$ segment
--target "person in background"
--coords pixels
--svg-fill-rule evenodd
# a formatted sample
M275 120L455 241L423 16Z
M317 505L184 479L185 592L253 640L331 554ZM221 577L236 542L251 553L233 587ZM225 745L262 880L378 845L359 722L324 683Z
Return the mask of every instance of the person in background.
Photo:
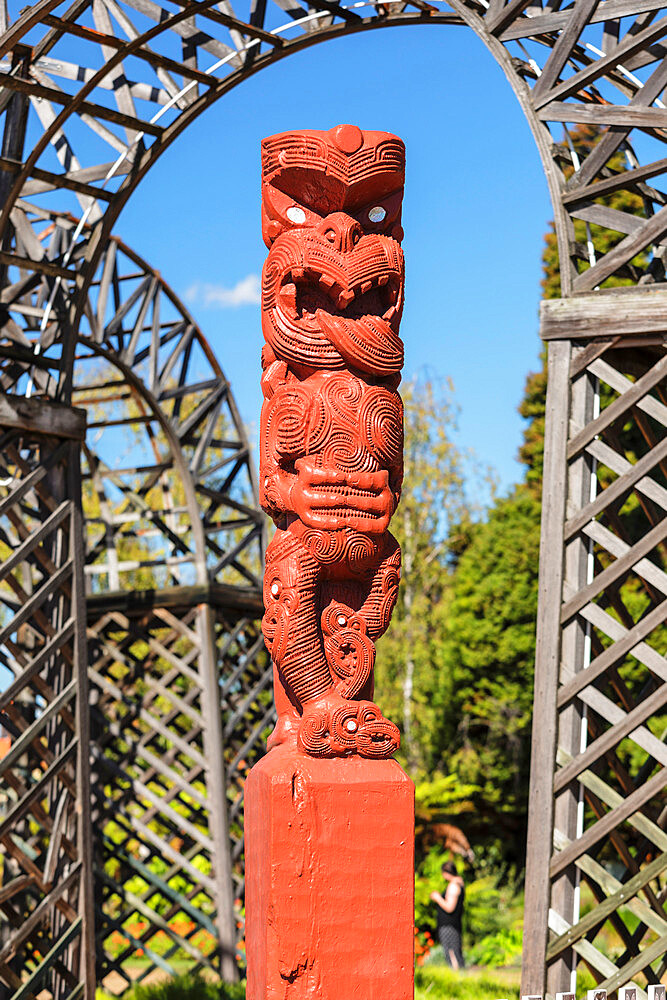
M448 965L455 969L463 969L465 965L463 957L461 944L462 938L462 918L465 895L465 888L463 878L458 875L454 863L450 861L443 864L441 871L446 884L444 895L436 891L432 892L430 898L438 906L437 919L438 938Z

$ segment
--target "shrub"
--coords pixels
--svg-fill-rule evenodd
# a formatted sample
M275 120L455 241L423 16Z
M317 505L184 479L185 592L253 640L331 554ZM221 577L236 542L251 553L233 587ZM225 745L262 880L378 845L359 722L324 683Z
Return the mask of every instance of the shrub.
M482 938L471 947L466 953L466 961L471 964L494 968L516 964L520 962L522 951L522 929L516 925L509 928L504 928Z

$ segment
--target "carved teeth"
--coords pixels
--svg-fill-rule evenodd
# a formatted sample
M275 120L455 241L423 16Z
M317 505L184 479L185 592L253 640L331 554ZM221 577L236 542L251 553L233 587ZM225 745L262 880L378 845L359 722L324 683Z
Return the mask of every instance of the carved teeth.
M355 297L354 292L350 290L341 292L338 298L338 307L341 309L345 309L349 303L353 301Z
M283 285L280 292L280 301L283 306L288 306L295 310L296 310L296 297L297 291L295 283L289 283Z
M386 285L389 279L389 276L385 274L386 275L381 275L378 279L378 286L382 286Z
M319 285L324 288L328 291L334 287L336 283L334 279L329 277L325 275L321 275L319 279Z
M373 287L373 283L370 279L361 284L360 289L361 293L363 294L369 291Z
M291 272L293 279L298 280L303 280L306 274L305 269L300 267L293 267Z

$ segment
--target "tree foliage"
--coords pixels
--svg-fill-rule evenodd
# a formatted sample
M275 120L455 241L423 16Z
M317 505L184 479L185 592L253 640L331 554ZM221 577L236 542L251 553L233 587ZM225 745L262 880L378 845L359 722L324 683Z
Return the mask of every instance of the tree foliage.
M470 832L485 841L491 832L513 845L523 832L531 714L539 542L539 502L524 488L495 503L486 520L472 527L469 544L459 558L454 575L446 639L441 656L452 677L458 723L454 744L441 744L441 759L458 774L460 780L477 785L476 820Z
M417 609L419 634L428 638L428 660L415 675L415 691L412 696L414 722L409 758L418 777L454 776L461 787L470 785L473 810L458 821L476 849L495 849L501 862L523 864L534 666L539 544L547 376L545 351L540 353L541 368L528 375L519 411L526 422L519 457L524 467L524 478L507 496L496 499L483 519L467 516L451 521L445 545L438 539L438 559L430 566L431 580ZM580 271L587 269L596 254L609 251L624 236L577 220L574 233ZM567 177L600 137L594 127L582 126L572 131L564 144L563 169ZM552 225L544 239L542 288L545 298L560 297L561 289L557 243ZM645 212L639 195L619 192L597 199L601 204L641 216ZM627 453L643 453L640 440L633 446L630 427L619 428ZM626 284L634 282L633 261L622 275L609 280L606 284ZM411 635L410 609L403 604L400 628L405 636ZM624 153L619 152L610 167L617 172L628 168ZM625 593L625 603L642 600L644 595ZM659 272L663 263L657 256L649 270Z
M440 659L451 593L451 571L449 567L449 546L470 516L465 493L466 457L454 444L456 413L451 397L451 387L425 380L409 383L401 389L405 410L405 473L403 493L391 527L402 548L402 582L390 629L378 646L376 679L383 710L400 726L402 737L402 762L412 777L420 777L438 768L437 750L443 729L452 734L456 724L450 710L451 694L448 675L441 668Z
M412 383L405 389L406 470L403 497L391 525L403 549L403 580L390 631L379 643L376 673L381 706L402 728L402 762L418 784L418 801L429 800L431 833L425 816L420 839L424 849L433 844L439 823L445 829L449 821L461 827L476 847L505 840L510 858L520 846L524 821L532 681L539 536L539 504L534 491L523 485L510 496L497 501L484 518L469 500L471 478L480 476L469 456L461 453L453 443L456 417L449 390L432 382ZM433 796L440 786L444 790L439 807Z

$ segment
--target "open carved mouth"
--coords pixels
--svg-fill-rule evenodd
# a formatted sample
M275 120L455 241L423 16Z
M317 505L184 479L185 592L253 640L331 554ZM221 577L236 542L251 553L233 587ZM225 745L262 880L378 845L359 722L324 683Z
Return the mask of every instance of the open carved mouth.
M336 484L324 484L318 483L316 488L318 493L322 498L319 502L313 501L312 508L331 517L345 518L352 512L358 517L374 521L387 516L386 504L377 502L382 490L362 489Z
M310 327L319 326L318 312L345 320L361 320L365 318L380 320L392 325L399 312L401 287L400 277L395 274L384 274L368 279L353 287L343 287L334 279L310 269L295 268L284 274L278 296L278 304L282 312L292 320Z

